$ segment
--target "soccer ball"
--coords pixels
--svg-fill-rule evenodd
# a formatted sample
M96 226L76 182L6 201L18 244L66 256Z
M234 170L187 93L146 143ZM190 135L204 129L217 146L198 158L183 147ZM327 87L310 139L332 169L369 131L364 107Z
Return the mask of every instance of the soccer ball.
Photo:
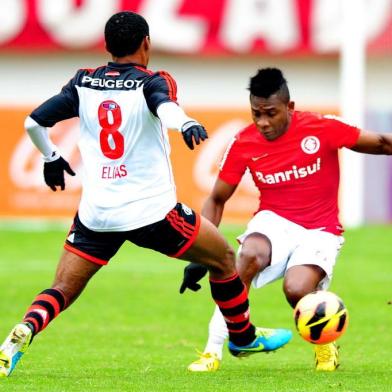
M348 323L348 312L342 300L334 293L326 291L315 291L303 297L297 304L294 310L294 319L296 327L301 337L307 341L316 344L326 344L336 340L343 334L347 327Z

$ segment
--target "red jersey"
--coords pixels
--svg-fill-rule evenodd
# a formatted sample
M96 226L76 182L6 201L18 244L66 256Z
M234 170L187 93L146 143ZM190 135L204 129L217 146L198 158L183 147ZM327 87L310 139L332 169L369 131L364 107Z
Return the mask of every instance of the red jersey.
M338 218L338 200L339 172L338 149L344 147L350 148L355 144L359 136L359 129L344 123L335 118L324 117L319 114L295 111L293 115L290 126L286 132L274 141L267 141L254 124L248 126L236 135L225 152L220 169L219 178L227 183L237 185L248 168L260 193L258 210L269 210L297 224L309 229L320 229L336 234L341 234L343 230Z

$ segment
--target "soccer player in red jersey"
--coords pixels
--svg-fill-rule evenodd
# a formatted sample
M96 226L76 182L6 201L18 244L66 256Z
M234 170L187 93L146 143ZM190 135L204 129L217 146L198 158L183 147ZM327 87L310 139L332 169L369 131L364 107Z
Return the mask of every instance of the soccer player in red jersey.
M37 296L27 311L22 321L14 327L0 348L0 376L9 376L34 336L40 332L61 312L71 305L81 293L92 276L115 255L124 242L128 241L170 256L205 265L209 272L212 297L225 316L229 333L229 350L234 356L248 355L259 352L276 350L291 339L292 331L279 329L267 336L250 322L247 289L236 272L234 251L211 222L177 200L169 156L168 128L179 129L189 149L207 138L206 130L196 121L188 117L177 103L175 81L166 71L154 72L147 69L150 53L149 26L142 16L131 12L120 12L109 19L105 27L106 47L113 61L96 69L80 69L61 91L41 105L26 119L25 127L36 147L41 151L44 161L44 180L53 191L65 189L64 172L75 175L70 166L49 138L46 127L51 127L63 119L80 117L80 134L79 147L84 165L83 188L80 204L64 246L53 284Z
M202 215L218 226L226 203L235 191L245 171L249 170L260 193L258 210L247 226L246 230L238 239L240 244L237 261L237 269L242 280L249 290L251 283L257 288L283 277L283 290L288 302L293 308L303 296L317 289L326 289L331 279L335 262L344 240L342 236L343 230L338 218L338 199L339 173L338 150L343 147L359 152L373 154L392 154L392 136L365 131L346 124L336 118L313 113L296 111L290 96L286 81L281 71L275 68L260 69L250 80L250 101L253 123L237 133L227 148L222 160L219 174L213 189L202 210ZM216 309L209 326L209 338L203 354L187 368L192 371L210 371L218 369L222 358L222 347L227 334L222 314ZM317 370L334 371L338 365L338 352L334 343L324 345L315 345ZM201 286L197 283L204 273L204 267L192 264L185 268L181 292L188 288L197 291Z

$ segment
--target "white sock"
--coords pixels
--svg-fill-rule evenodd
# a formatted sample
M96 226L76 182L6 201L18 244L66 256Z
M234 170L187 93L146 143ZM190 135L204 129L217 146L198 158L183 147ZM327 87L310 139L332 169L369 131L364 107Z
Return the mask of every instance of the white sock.
M224 342L228 337L228 332L227 328L226 323L220 310L218 306L216 306L215 310L209 324L209 335L207 343L205 348L204 353L215 353L220 360L222 359Z

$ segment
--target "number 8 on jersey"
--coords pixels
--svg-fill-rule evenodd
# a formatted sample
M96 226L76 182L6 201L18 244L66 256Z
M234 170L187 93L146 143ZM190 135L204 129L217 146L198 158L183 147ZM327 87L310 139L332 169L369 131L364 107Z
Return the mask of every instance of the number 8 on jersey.
M124 137L118 130L121 125L122 121L121 109L117 103L111 100L106 100L99 105L98 114L99 123L102 128L100 134L100 144L102 152L107 158L115 160L121 157L124 152ZM114 148L110 147L113 143Z

